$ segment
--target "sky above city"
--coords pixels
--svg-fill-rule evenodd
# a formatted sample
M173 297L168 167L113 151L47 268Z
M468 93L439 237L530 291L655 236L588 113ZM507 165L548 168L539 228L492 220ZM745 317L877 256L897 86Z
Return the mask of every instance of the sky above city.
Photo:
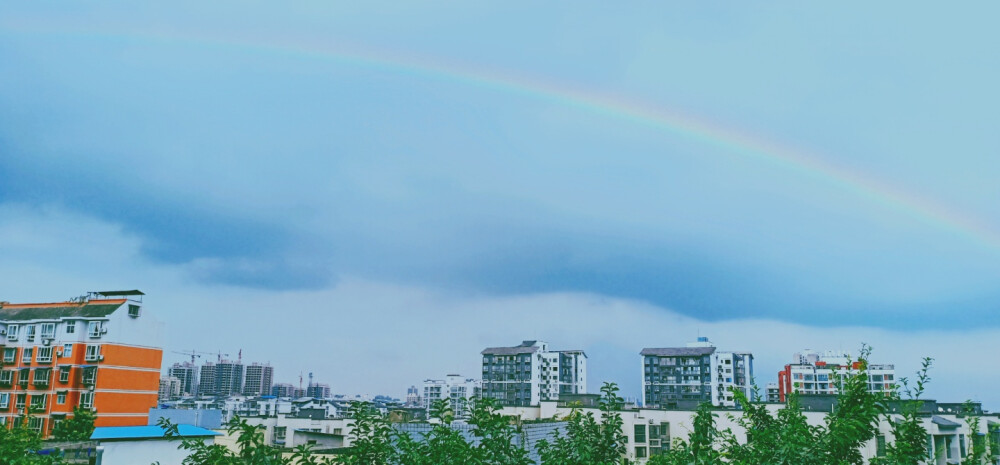
M1000 360L976 355L1000 351L1000 144L996 4L804 4L544 2L172 2L0 3L0 301L57 301L95 290L138 287L147 293L147 311L162 321L166 364L185 359L173 350L220 351L275 365L278 381L297 382L300 373L313 372L336 392L402 394L409 385L455 372L477 377L482 348L541 338L556 348L587 350L592 390L603 380L617 381L629 396L639 395L639 349L676 346L707 335L723 350L754 351L758 384L770 383L795 351L875 347L873 359L912 373L924 355L937 358L930 394L947 401L979 399L1000 410Z

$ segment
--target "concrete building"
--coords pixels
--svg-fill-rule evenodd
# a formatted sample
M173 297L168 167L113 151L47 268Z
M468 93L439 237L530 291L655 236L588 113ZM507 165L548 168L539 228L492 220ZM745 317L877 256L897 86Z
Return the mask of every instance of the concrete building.
M753 377L753 355L748 352L720 352L706 337L699 337L697 341L680 348L644 348L640 353L642 358L643 406L649 408L688 408L703 402L711 402L713 406L734 407L736 403L731 389L742 390L752 401L754 396L751 386Z
M779 388L777 383L768 383L766 387L766 396L767 402L772 403L780 403L780 393Z
M437 400L448 400L450 407L456 418L464 418L468 415L471 401L480 395L482 383L478 380L463 377L456 374L449 374L442 380L425 380L423 385L422 406L429 414L432 407Z
M270 395L273 382L273 368L268 364L253 363L245 367L245 376L243 388L243 395L252 396Z
M289 383L278 383L273 385L271 391L271 395L277 397L295 397L296 392L296 387Z
M971 439L974 434L989 434L992 441L1000 441L1000 433L990 432L1000 421L998 414L983 414L978 432L971 431L967 421L969 416L962 414L962 404L948 404L927 400L922 407L922 425L928 433L928 443L931 447L927 465L946 465L959 463L971 449ZM640 409L621 410L623 422L622 432L627 438L627 458L641 464L645 464L650 457L667 451L672 440L677 439L689 440L688 436L693 429L694 410ZM525 407L505 407L502 414L515 416L525 420L553 420L567 417L575 407L562 402L544 401L539 406ZM879 434L859 449L866 465L874 458L884 455L886 441L892 438L892 424L883 416L878 425ZM741 411L732 410L716 416L716 430L730 430L740 443L746 443L747 433L739 423ZM833 408L830 396L813 396L826 403L803 412L808 423L813 426L823 425L827 415ZM599 418L601 412L596 408L585 408L583 412L588 412ZM774 413L785 407L775 404L768 407ZM890 403L890 410L899 412L899 405Z
M840 351L832 351L820 352L808 350L793 355L793 363L787 365L778 374L779 402L786 402L788 394L795 392L806 395L815 394L833 395L837 393L837 378L847 374L852 370L858 370L862 366L852 360L850 354ZM868 363L869 392L891 395L895 390L895 375L894 364L874 364Z
M91 441L97 441L101 450L98 462L102 465L130 465L156 463L160 465L181 465L190 453L188 450L178 448L178 440L166 437L166 430L159 426L129 426L125 427L97 427L91 437ZM199 440L209 445L215 444L215 437L222 434L207 429L185 424L178 425L177 439Z
M522 406L535 405L544 400L555 400L562 394L586 394L587 355L581 350L550 351L547 343L540 341L525 341L518 346L488 348L482 351L482 393L484 397L496 399L503 405L512 406Z
M142 304L143 293L137 290L94 292L68 302L14 304L3 302L0 308L0 425L9 425L19 421L26 408L32 411L28 426L47 437L55 424L71 416L75 407L96 410L96 426L145 425L149 409L157 404L162 351L159 347L161 326Z
M164 378L160 378L159 385L158 398L160 402L176 399L181 396L181 388L182 384L181 380L175 377L166 377Z
M242 391L244 368L242 362L234 362L225 360L221 360L217 363L207 362L201 367L198 391L200 395L226 396L239 395Z
M310 382L306 389L305 396L315 398L322 399L326 399L332 397L331 387L327 384Z
M167 377L173 377L181 380L181 395L196 395L198 382L198 368L192 363L186 362L184 363L174 363L168 370Z
M416 386L412 386L407 389L407 393L405 401L405 405L408 407L419 407L423 406L422 399L420 393L421 392Z

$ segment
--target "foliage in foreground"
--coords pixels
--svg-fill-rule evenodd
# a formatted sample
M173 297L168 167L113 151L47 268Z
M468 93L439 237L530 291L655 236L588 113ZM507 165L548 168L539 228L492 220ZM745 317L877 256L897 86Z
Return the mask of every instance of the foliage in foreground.
M89 440L95 428L94 424L96 419L96 415L93 410L76 407L73 412L73 417L58 423L53 430L53 438L60 441L82 441Z
M58 465L63 463L61 459L53 455L40 455L35 452L43 448L40 435L27 427L29 417L25 416L21 418L20 424L9 429L4 425L0 425L0 464L7 465Z
M921 397L929 380L930 359L926 358L913 386L904 378L897 393L891 399L869 392L867 367L870 350L866 345L852 367L832 380L838 388L836 408L818 425L809 425L796 395L791 395L786 406L773 411L765 402L752 401L740 390L732 391L743 412L726 414L746 432L745 441L730 429L720 430L717 424L718 413L707 403L697 408L687 439L675 438L670 448L648 459L648 465L858 465L863 464L862 447L877 437L881 420L891 425L882 456L874 458L871 465L919 465L928 457L927 432L922 426ZM223 446L203 444L199 441L184 441L181 446L192 452L184 465L235 464L262 465L533 465L520 439L522 432L515 418L503 415L495 401L486 399L473 402L469 421L477 440L471 442L451 425L454 415L447 402L436 403L430 411L435 426L418 438L394 429L386 416L364 403L352 404L351 415L355 423L351 433L352 446L342 455L319 460L308 447L298 447L290 459L282 459L279 449L264 445L261 430L238 419L228 428L238 439L238 451L232 452ZM542 465L627 465L626 450L628 439L623 433L622 400L614 383L607 383L601 388L600 416L574 409L565 419L566 429L537 444ZM977 433L980 419L969 411L967 420L972 430L970 451L961 465L984 465L992 455L987 437ZM899 406L898 411L890 411L890 403Z

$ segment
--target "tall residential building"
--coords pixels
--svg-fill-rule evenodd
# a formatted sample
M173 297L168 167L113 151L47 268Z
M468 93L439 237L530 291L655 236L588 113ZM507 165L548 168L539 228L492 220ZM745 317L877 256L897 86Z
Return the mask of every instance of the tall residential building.
M408 407L417 407L423 405L421 398L420 391L416 386L412 386L407 389L407 393L405 401L405 405Z
M192 363L187 362L183 363L174 363L168 370L167 376L179 379L181 383L181 395L196 395L198 382L198 368Z
M181 392L182 381L175 377L166 377L164 378L160 378L159 385L158 397L160 401L164 401L176 399L180 396Z
M200 374L199 386L198 390L200 395L228 396L241 394L242 390L244 369L242 362L234 362L225 360L221 360L217 363L207 362L201 367Z
M197 387L198 395L204 396L207 395L216 395L217 386L216 375L216 368L214 363L208 362L200 366L199 382Z
M503 406L521 406L538 405L540 401L557 400L560 394L586 394L587 355L581 350L557 351L549 351L547 343L540 341L524 341L519 346L488 348L482 351L483 361L482 396L497 399Z
M329 385L320 383L314 383L310 382L306 389L305 396L308 397L323 399L331 398L331 389Z
M146 424L149 410L157 405L162 349L158 347L161 326L142 304L143 292L123 291L94 292L72 301L54 303L0 304L0 426L19 422L26 409L32 410L28 426L47 437L56 423L73 416L74 407L94 410L96 414L95 426L129 426Z
M778 375L779 402L786 402L788 393L797 392L803 394L824 394L831 395L837 393L837 376L846 374L851 370L861 369L860 363L852 360L849 353L838 351L827 351L822 353L810 350L793 355L793 363L787 365ZM889 395L895 391L895 379L894 364L872 364L868 363L869 392Z
M268 364L263 364L253 363L245 367L245 376L243 390L244 395L253 396L270 395L273 382L273 368Z
M736 407L736 402L730 389L736 388L744 392L753 401L755 396L751 387L753 375L753 355L748 352L720 352L706 337L699 337L697 341L678 348L645 348L639 353L642 357L643 405L647 408L672 408L704 402L711 402L713 406Z
M425 380L423 386L422 407L429 412L436 401L447 400L456 418L465 418L469 413L471 400L480 395L482 383L478 380L466 378L456 374L449 374L442 380Z
M271 395L278 397L292 397L295 395L296 387L289 383L278 383L274 384L271 390Z

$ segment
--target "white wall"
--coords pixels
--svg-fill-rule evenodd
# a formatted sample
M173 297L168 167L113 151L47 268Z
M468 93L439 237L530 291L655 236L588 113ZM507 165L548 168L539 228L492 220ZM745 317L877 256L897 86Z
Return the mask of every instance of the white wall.
M188 456L188 451L177 449L181 442L177 440L152 439L148 440L118 441L100 442L104 449L101 465L145 465L157 462L161 465L181 465L184 459ZM204 440L206 444L214 444L214 439L208 438Z

